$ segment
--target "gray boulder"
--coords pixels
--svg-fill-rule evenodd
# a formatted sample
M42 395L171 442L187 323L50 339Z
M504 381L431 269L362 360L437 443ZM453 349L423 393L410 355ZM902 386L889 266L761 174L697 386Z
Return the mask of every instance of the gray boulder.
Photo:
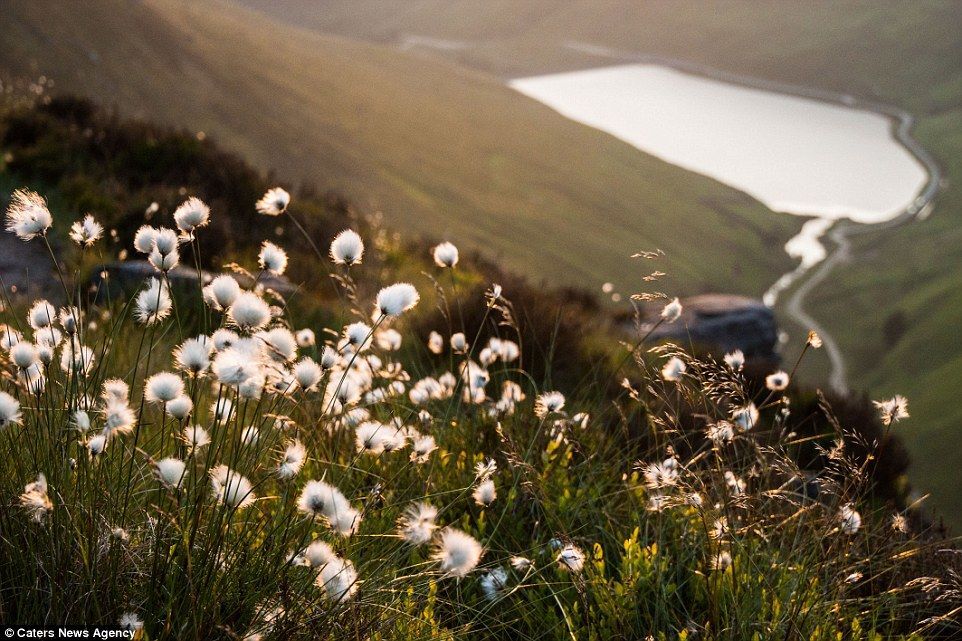
M740 348L751 359L777 362L779 358L776 351L778 340L778 329L773 310L759 300L737 295L721 294L705 294L681 300L683 311L680 317L672 324L663 323L654 330L650 337L651 341L670 340L686 347L690 344L720 355ZM657 315L647 320L653 325L657 320Z

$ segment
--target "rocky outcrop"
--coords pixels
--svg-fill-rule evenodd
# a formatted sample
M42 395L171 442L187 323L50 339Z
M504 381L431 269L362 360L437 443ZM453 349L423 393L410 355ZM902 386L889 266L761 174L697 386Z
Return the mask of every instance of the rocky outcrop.
M773 310L759 300L737 295L717 294L706 294L681 300L683 308L682 315L673 323L660 325L652 332L649 341L670 340L686 347L690 345L718 354L723 354L740 348L747 357L760 361L777 361L778 330ZM646 320L653 325L658 320L655 316Z

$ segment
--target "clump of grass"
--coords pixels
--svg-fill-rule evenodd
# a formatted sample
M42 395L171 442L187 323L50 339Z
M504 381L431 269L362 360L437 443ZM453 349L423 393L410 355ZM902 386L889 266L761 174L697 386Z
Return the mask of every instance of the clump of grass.
M748 387L735 354L722 365L668 345L644 353L634 344L598 379L558 391L525 368L525 335L510 291L491 283L483 292L458 287L456 250L446 244L433 253L436 271L417 285L393 280L385 259L366 272L368 258L388 245L349 230L330 240L309 237L316 267L327 264L341 300L334 327L304 327L282 295L264 286L264 275L282 276L289 261L282 247L270 243L222 276L204 282L200 239L216 213L192 198L171 214L178 229L143 227L133 244L155 271L132 296L112 302L82 287L50 251L63 286L63 303L33 302L26 312L10 304L2 334L4 372L0 395L0 607L5 622L123 624L147 639L436 638L871 639L957 632L960 589L957 558L946 542L912 530L904 516L867 496L873 456L852 456L837 420L827 439L795 434L789 427L792 409L785 391L792 372L780 372L759 392ZM40 196L24 190L8 210L8 227L26 241L46 243L54 219ZM199 273L193 296L171 287L170 275L185 253ZM97 249L101 228L88 219L75 228L80 260ZM293 217L287 192L271 191L256 205L263 215ZM828 463L815 472L800 467L797 451L814 442ZM442 321L425 342L414 337L432 303ZM673 322L681 309L672 300L659 322ZM890 424L906 414L881 405ZM231 275L243 270L245 289Z

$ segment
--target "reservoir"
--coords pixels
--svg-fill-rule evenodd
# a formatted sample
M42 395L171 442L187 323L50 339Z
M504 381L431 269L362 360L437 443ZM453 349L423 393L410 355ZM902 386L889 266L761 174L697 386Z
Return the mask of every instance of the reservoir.
M929 176L917 159L892 136L892 122L880 113L732 84L685 73L668 67L648 64L629 64L512 80L509 86L574 120L603 131L668 162L715 179L747 193L775 211L833 221L844 218L861 223L878 223L895 217L914 201ZM828 226L824 223L808 228L789 250L805 262L817 262L815 255L805 258L805 241L818 245L818 237Z

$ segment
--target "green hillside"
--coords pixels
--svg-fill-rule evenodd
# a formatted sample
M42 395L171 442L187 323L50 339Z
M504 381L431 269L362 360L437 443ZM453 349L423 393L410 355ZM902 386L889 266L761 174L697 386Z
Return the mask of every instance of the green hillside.
M608 64L614 59L587 54L568 45L580 42L624 52L654 53L691 60L733 72L851 93L895 104L918 115L916 135L942 164L948 182L930 217L921 224L859 238L851 261L808 299L807 309L837 337L847 357L851 385L877 397L900 392L911 398L915 420L904 436L915 457L915 481L935 494L932 501L961 526L962 498L960 431L962 408L953 404L962 378L962 357L956 328L962 321L962 39L962 3L938 0L916 2L836 0L791 3L750 0L703 2L604 0L599 2L443 0L424 0L386 5L375 0L272 3L267 0L239 0L246 4L324 31L398 44L416 34L423 44L416 49L507 77ZM815 359L805 373L817 379L826 369Z
M365 210L382 209L393 227L407 232L449 237L536 277L594 287L607 280L624 283L638 278L638 266L626 257L640 249L662 248L672 256L673 286L690 291L717 289L757 293L789 264L784 257L763 250L786 239L796 224L775 218L759 203L716 182L673 168L607 136L573 123L504 87L500 81L472 70L383 47L297 30L265 19L261 14L217 3L152 0L140 3L103 0L81 6L21 1L8 4L0 18L0 67L13 74L50 75L57 89L89 95L128 114L209 133L262 168L345 194Z

